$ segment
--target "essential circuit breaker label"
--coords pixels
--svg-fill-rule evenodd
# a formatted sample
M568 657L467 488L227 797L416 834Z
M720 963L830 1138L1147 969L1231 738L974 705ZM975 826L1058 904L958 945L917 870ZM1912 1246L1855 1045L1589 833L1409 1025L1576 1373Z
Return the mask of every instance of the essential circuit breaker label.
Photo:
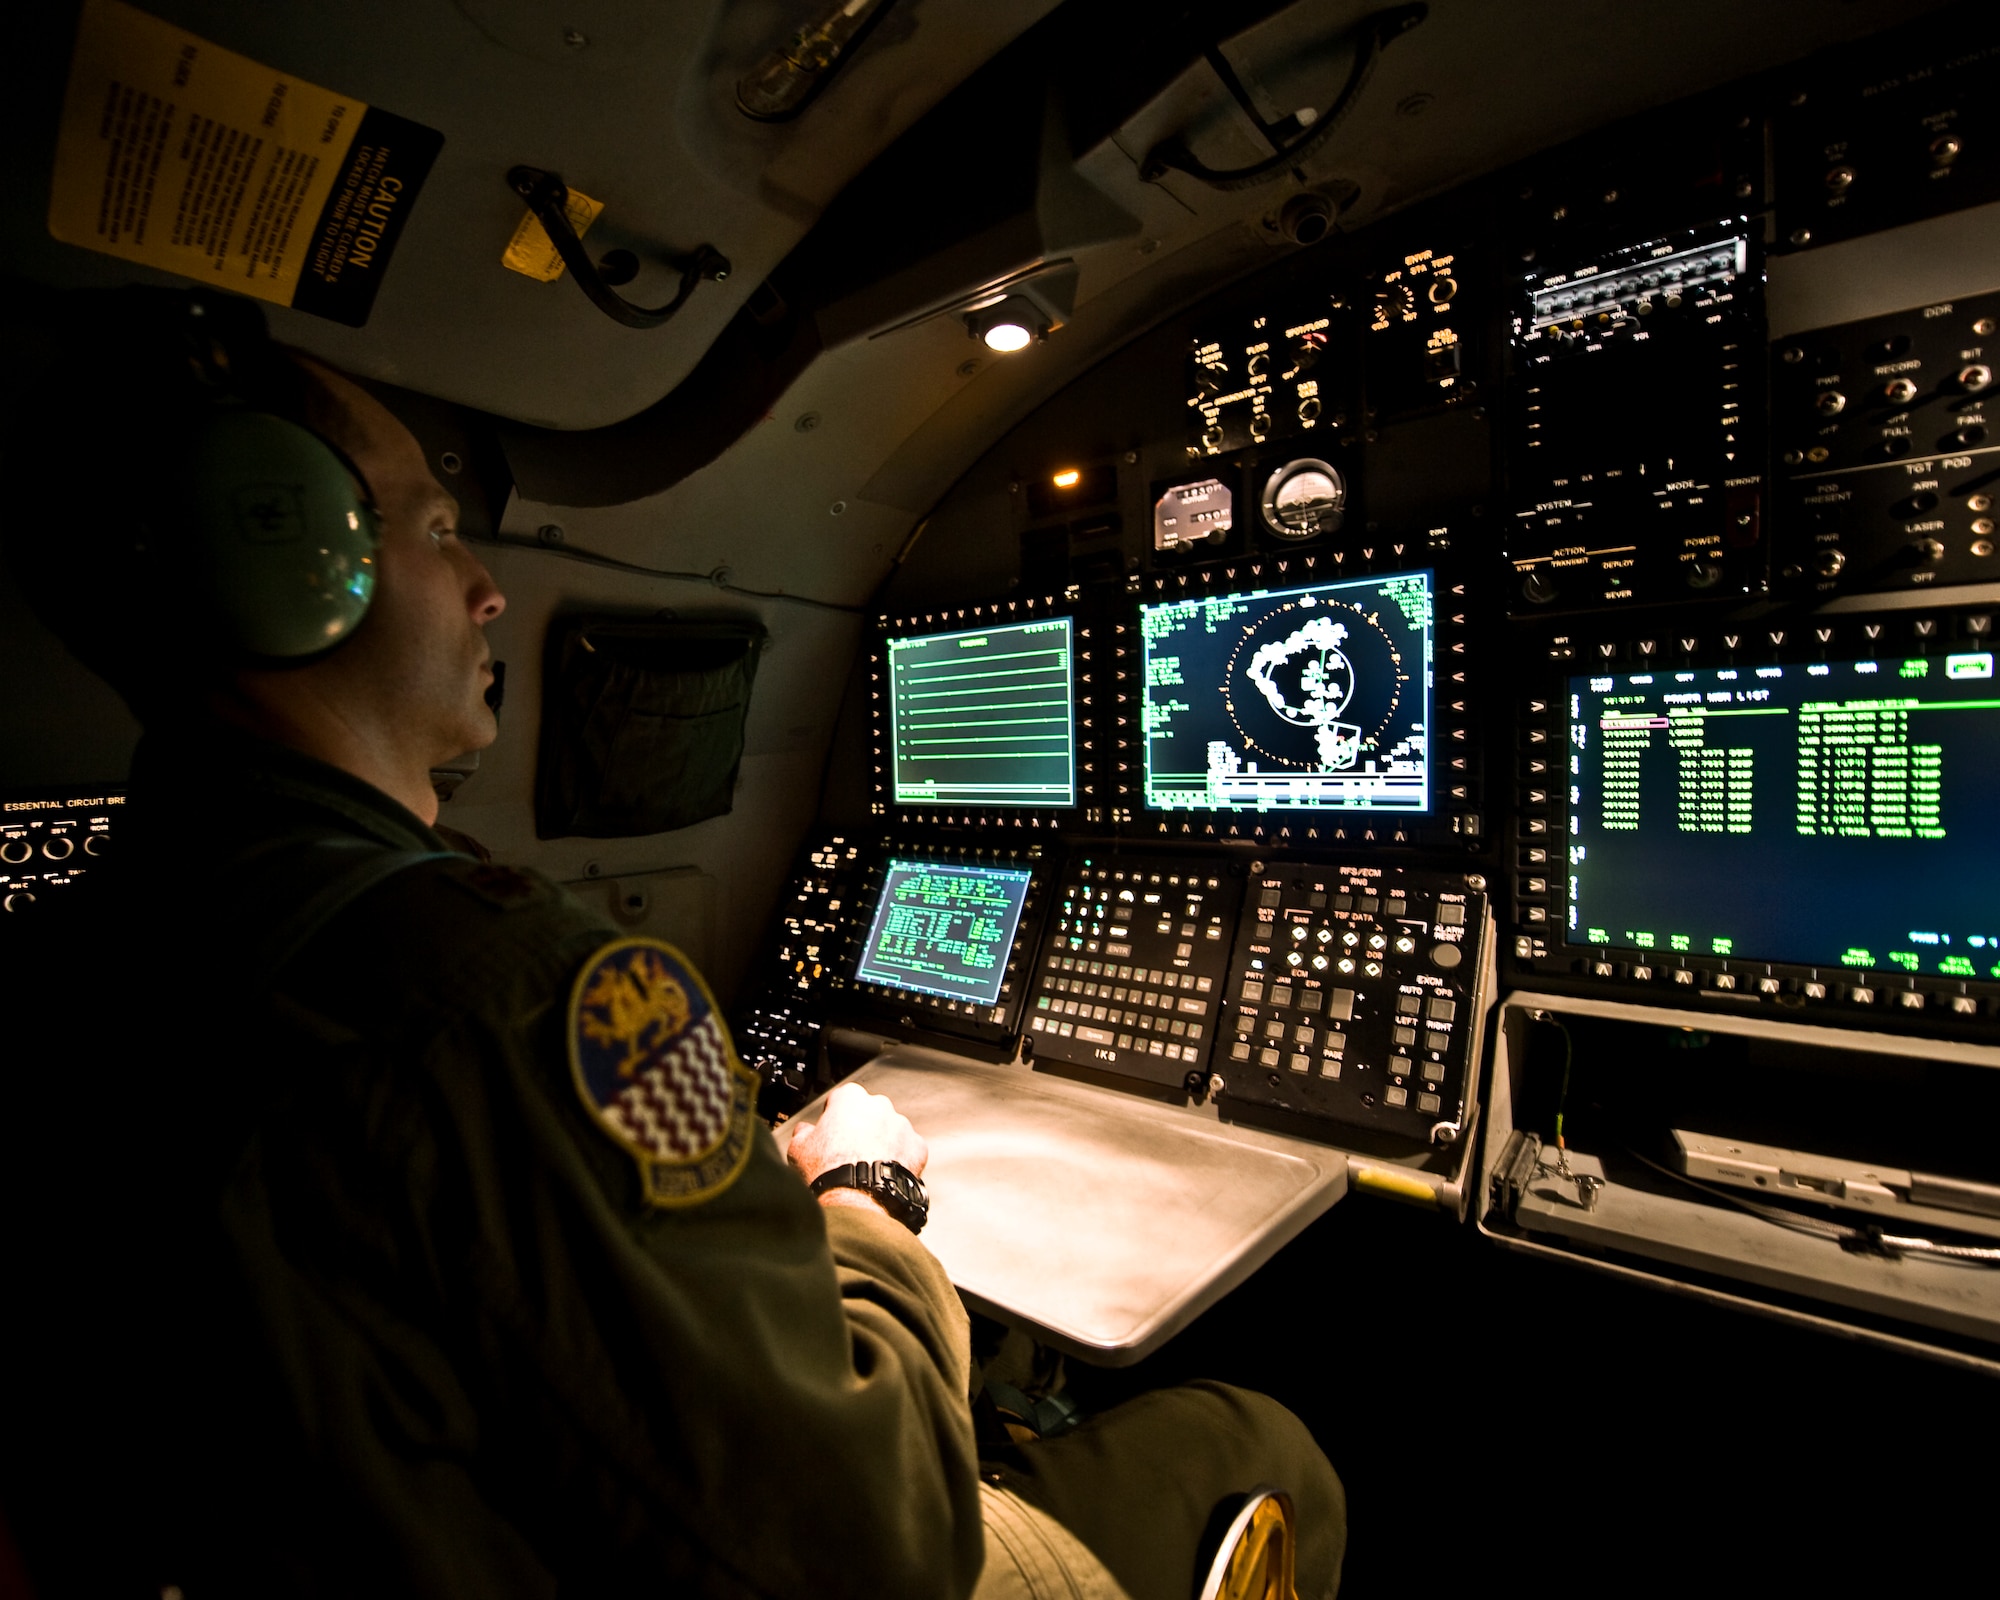
M85 0L68 81L52 180L49 230L58 240L355 326L365 323L405 222L444 140L436 131L260 64L114 0Z

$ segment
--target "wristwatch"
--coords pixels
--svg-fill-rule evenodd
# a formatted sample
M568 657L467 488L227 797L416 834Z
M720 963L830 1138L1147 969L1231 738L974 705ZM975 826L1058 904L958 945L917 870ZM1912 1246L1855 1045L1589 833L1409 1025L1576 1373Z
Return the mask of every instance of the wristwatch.
M912 1233L920 1233L927 1220L929 1207L927 1193L920 1179L906 1167L894 1160L850 1163L825 1171L811 1182L810 1191L816 1197L831 1189L852 1187L870 1195L896 1220L908 1227Z

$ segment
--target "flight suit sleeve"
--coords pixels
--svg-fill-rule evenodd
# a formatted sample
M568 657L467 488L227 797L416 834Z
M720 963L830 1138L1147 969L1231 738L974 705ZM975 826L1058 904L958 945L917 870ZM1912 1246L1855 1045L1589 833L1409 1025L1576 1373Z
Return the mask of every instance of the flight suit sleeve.
M540 955L526 926L495 950L460 949L445 1024L424 1052L425 1134L404 1171L442 1314L456 1319L466 1346L469 1400L483 1430L475 1471L564 1582L587 1592L837 1597L952 1596L971 1592L983 1556L975 1452L966 1395L969 1357L966 1315L938 1261L900 1225L857 1208L821 1209L752 1114L743 1162L727 1181L685 1203L657 1204L644 1166L592 1110L565 1044L573 1019L547 981L518 983L520 962ZM570 942L555 967L573 972L594 936Z

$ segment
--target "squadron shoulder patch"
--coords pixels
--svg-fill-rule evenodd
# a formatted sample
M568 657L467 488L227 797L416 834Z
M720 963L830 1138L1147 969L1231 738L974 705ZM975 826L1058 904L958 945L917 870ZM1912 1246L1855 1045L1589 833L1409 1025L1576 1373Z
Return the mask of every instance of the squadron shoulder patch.
M654 939L622 938L602 947L585 964L573 986L569 1016L569 1050L574 1078L588 1114L612 1139L638 1160L648 1202L666 1208L698 1204L724 1191L742 1171L751 1148L758 1079L739 1060L705 985L677 950Z

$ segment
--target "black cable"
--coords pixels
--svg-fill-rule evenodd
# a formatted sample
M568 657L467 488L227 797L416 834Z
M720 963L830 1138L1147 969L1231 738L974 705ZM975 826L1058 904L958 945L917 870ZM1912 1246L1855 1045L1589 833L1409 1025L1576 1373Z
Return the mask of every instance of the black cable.
M569 192L559 175L529 166L516 166L506 175L509 186L526 201L573 278L595 306L621 325L641 330L659 326L677 314L702 280L726 281L732 264L710 244L703 244L680 266L681 282L671 302L656 308L639 307L624 299L606 282L567 219L566 206Z
M1425 4L1404 4L1364 19L1358 28L1359 40L1348 78L1332 106L1291 143L1280 146L1270 158L1246 167L1229 170L1211 169L1195 157L1178 134L1155 145L1138 168L1142 181L1157 182L1170 170L1179 171L1221 191L1241 190L1270 180L1312 158L1343 123L1366 86L1382 50L1397 37L1424 21L1429 11ZM1267 125L1219 48L1205 53L1210 65L1266 138L1273 145L1285 123ZM1295 117L1284 121L1297 126Z
M489 542L510 550L521 550L554 556L608 569L669 581L694 583L742 596L774 600L846 615L867 615L868 606L836 603L784 591L759 590L716 579L712 574L650 567L576 547L567 543L551 544L525 538L494 535Z
M1952 1245L1921 1237L1890 1235L1878 1224L1852 1226L1796 1213L1779 1207L1762 1204L1680 1173L1626 1145L1626 1153L1659 1174L1774 1225L1839 1245L1844 1250L1894 1259L1905 1254L1916 1254L1969 1265L2000 1266L2000 1248Z

